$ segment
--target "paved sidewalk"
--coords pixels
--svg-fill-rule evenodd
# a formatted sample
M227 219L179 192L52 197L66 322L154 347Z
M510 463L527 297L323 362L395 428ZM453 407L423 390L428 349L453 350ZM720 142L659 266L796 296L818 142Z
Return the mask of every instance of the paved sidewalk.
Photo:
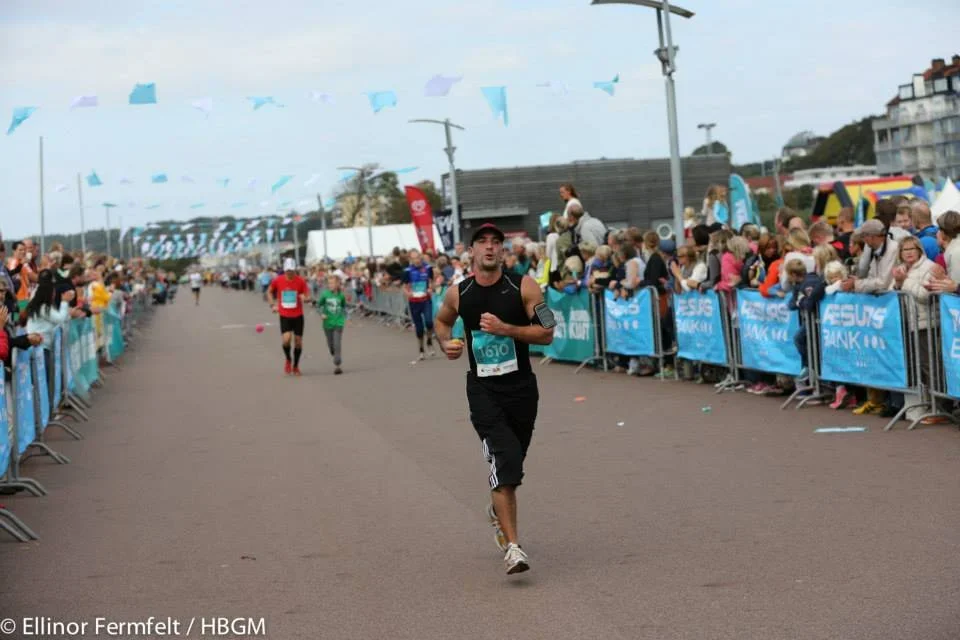
M2 500L40 534L41 542L21 545L0 537L0 617L49 616L59 620L225 617L266 618L267 638L523 639L857 640L956 640L960 633L960 434L944 427L882 433L883 421L818 408L781 412L773 399L737 394L717 396L708 387L586 372L579 375L562 363L538 368L542 405L520 502L522 540L532 559L532 572L508 579L484 517L486 468L467 416L462 364L435 360L413 365L413 335L362 321L352 322L344 334L345 375L334 377L317 315L308 316L302 379L284 378L277 323L256 294L205 289L199 308L183 293L174 305L158 309L145 335L98 394L85 441L53 440L74 462L66 467L32 459L24 470L50 489L45 499L19 496ZM814 427L868 424L868 434L819 435ZM263 335L253 332L256 322L272 322Z

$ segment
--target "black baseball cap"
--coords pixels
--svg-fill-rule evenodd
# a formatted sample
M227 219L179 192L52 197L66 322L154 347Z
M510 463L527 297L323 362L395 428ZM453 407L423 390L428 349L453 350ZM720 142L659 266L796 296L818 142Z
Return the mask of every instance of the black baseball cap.
M476 229L472 235L471 240L471 245L475 243L481 236L488 233L492 233L497 236L501 243L505 240L505 234L494 224L489 222L483 224Z

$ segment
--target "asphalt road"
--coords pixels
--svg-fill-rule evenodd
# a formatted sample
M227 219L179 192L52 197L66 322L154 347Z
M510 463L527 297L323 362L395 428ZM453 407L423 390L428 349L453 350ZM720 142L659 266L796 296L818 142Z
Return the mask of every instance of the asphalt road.
M520 534L533 570L507 578L484 516L487 469L467 416L462 362L430 361L414 365L413 335L365 321L351 322L344 336L345 375L334 377L317 316L308 317L302 379L283 377L277 322L255 294L206 290L199 308L183 293L174 305L158 309L146 333L98 395L85 441L73 442L56 433L50 440L74 461L68 467L33 459L24 470L51 490L48 498L16 496L3 501L39 532L42 541L25 545L0 537L0 617L48 616L61 620L227 617L265 618L270 639L317 638L490 638L944 640L960 639L960 433L945 426L883 433L881 420L818 408L781 412L775 399L738 394L714 395L708 387L590 372L575 375L567 364L538 365L542 407L520 495ZM816 426L868 425L868 434L815 435ZM272 322L262 335L252 329L257 322Z

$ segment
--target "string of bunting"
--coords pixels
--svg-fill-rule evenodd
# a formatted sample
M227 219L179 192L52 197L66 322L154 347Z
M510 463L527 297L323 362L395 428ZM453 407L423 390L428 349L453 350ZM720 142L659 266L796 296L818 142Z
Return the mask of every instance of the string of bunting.
M490 108L494 119L503 121L504 127L509 125L507 86L488 86L480 88L481 94ZM157 83L136 83L127 97L127 104L140 107L159 104ZM447 76L436 74L427 81L422 90L422 95L426 97L446 97L454 86L462 80L464 76ZM396 90L377 90L364 93L373 113L377 114L384 110L398 107L399 97ZM6 135L14 133L20 126L37 112L39 106L15 106ZM246 96L253 112L263 109L282 109L287 106L278 102L273 95ZM66 106L70 110L95 108L100 106L100 97L95 94L84 94L73 97ZM208 119L215 111L214 98L208 96L191 99L187 104ZM611 80L592 82L592 87L613 97L620 78L619 73ZM315 103L328 105L336 103L334 95L325 91L311 90L308 98ZM550 82L535 85L565 96L569 90L567 83Z
M304 217L297 215L283 218L265 217L226 222L211 221L180 223L151 223L143 227L134 227L129 232L134 246L139 247L141 255L148 258L192 258L208 255L222 256L249 250L259 244L285 241L290 230L288 225L300 223Z

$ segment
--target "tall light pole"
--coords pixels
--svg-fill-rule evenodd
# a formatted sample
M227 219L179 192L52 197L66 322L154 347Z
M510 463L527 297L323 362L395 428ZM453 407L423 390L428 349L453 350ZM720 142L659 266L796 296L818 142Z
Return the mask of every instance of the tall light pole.
M110 209L117 206L108 202L104 202L103 205L105 211L106 223L106 254L108 257L112 257L111 248L111 240L112 232L110 220Z
M448 158L451 181L451 203L453 219L454 245L460 243L461 237L458 193L457 186L456 169L454 159L454 155L457 148L452 145L451 127L461 130L465 130L464 127L454 124L448 118L442 121L429 119L416 119L408 121L411 123L425 123L438 124L444 126L446 141L446 148L444 149Z
M338 171L354 171L358 173L361 187L368 230L369 255L370 259L374 257L372 222L372 218L367 194L366 181L371 177L375 177L372 171L376 170L376 166L370 167L357 167L346 166L337 168Z
M43 147L43 137L39 136L39 164L40 214L40 248L41 254L46 254L45 235L45 220L44 197L44 170Z
M86 260L86 240L84 220L84 215L82 193L82 185L80 172L77 176L78 200L80 217L81 241L81 250L84 256Z
M673 76L676 70L675 57L677 50L673 45L670 23L670 13L686 18L691 18L695 13L677 6L672 6L668 0L592 0L591 5L620 4L631 4L656 9L658 32L660 47L654 52L661 64L665 82L671 159L670 157L674 229L674 234L678 237L682 237L684 227L683 222L683 204L682 181L676 103L675 86Z
M318 207L321 217L322 240L323 244L323 255L322 259L325 264L328 256L327 233L326 212L322 200L322 196L318 193L317 195Z
M706 144L705 146L707 155L713 155L712 139L711 134L712 129L716 126L716 123L701 123L697 125L698 129L704 129L706 136Z

